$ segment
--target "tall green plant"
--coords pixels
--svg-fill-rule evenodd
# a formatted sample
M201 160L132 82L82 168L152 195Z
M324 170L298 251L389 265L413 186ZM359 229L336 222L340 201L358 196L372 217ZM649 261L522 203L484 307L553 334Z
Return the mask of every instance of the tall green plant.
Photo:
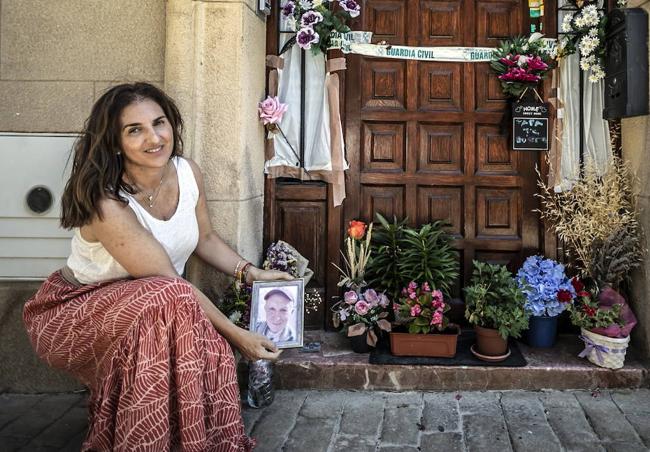
M406 224L406 219L399 222L395 216L390 224L381 214L376 213L376 217L379 225L375 230L371 243L371 259L367 266L366 276L370 286L387 292L391 300L397 300L403 287L402 278L398 269L398 264L400 248L400 242L402 241Z
M483 263L475 260L473 263L474 269L470 283L465 289L466 317L471 324L477 325L487 328L497 329L504 339L511 337L518 338L528 326L529 315L524 308L525 296L518 286L516 281L505 266Z
M444 229L445 223L441 221L425 224L416 229L410 227L406 225L407 220L398 221L395 217L391 224L381 215L377 212L376 217L380 224L372 241L372 259L369 263L367 272L370 285L379 289L387 291L394 300L398 298L401 291L409 282L414 281L420 284L427 282L443 292L446 296L450 295L451 288L459 275L458 253L451 247L451 238Z

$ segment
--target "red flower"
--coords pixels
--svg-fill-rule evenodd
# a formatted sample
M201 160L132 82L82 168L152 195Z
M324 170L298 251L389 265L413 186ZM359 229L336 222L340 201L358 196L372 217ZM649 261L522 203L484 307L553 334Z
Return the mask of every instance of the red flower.
M590 297L591 294L589 292L582 290L577 293L577 295L580 297Z
M584 290L585 286L584 285L577 277L573 277L571 281L571 283L573 286L576 292L580 292Z
M557 296L558 300L563 303L566 303L571 302L572 298L571 293L567 290L562 289L558 291Z
M353 220L349 222L349 227L347 232L349 236L356 240L361 240L365 234L367 225L361 221Z
M592 307L586 306L583 309L585 313L588 317L593 317L596 313L596 309Z

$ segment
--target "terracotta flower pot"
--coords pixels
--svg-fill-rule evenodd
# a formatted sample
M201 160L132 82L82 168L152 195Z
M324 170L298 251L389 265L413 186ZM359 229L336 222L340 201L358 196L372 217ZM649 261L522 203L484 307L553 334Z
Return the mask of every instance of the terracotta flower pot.
M496 329L485 328L477 325L475 329L477 341L478 352L483 355L492 356L500 356L505 355L508 349L508 342L502 338Z
M454 357L456 353L457 340L460 333L460 328L456 325L450 325L447 331L442 333L418 334L414 334L394 332L390 332L390 338L391 354L398 356L412 356L435 357Z

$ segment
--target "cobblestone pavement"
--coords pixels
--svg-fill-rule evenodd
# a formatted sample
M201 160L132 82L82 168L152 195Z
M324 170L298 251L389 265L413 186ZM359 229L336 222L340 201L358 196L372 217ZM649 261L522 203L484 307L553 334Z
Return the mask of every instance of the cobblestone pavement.
M614 451L629 452L650 450L650 390L580 391L406 392L402 393L335 391L277 391L274 404L262 410L245 409L243 413L247 432L259 440L257 451L377 451L381 452L438 451ZM0 451L78 451L86 429L86 408L84 394L22 395L2 394L0 398Z

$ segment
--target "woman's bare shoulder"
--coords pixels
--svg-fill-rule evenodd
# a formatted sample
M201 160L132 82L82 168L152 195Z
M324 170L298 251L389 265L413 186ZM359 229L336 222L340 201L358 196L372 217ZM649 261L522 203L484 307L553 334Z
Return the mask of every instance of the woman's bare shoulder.
M100 229L104 230L108 228L113 228L116 226L123 226L132 222L137 222L137 218L132 209L128 207L128 202L124 202L117 199L107 197L103 197L98 203L98 214L96 214L90 223L80 228L80 232L83 238L88 241L98 241L96 232Z

